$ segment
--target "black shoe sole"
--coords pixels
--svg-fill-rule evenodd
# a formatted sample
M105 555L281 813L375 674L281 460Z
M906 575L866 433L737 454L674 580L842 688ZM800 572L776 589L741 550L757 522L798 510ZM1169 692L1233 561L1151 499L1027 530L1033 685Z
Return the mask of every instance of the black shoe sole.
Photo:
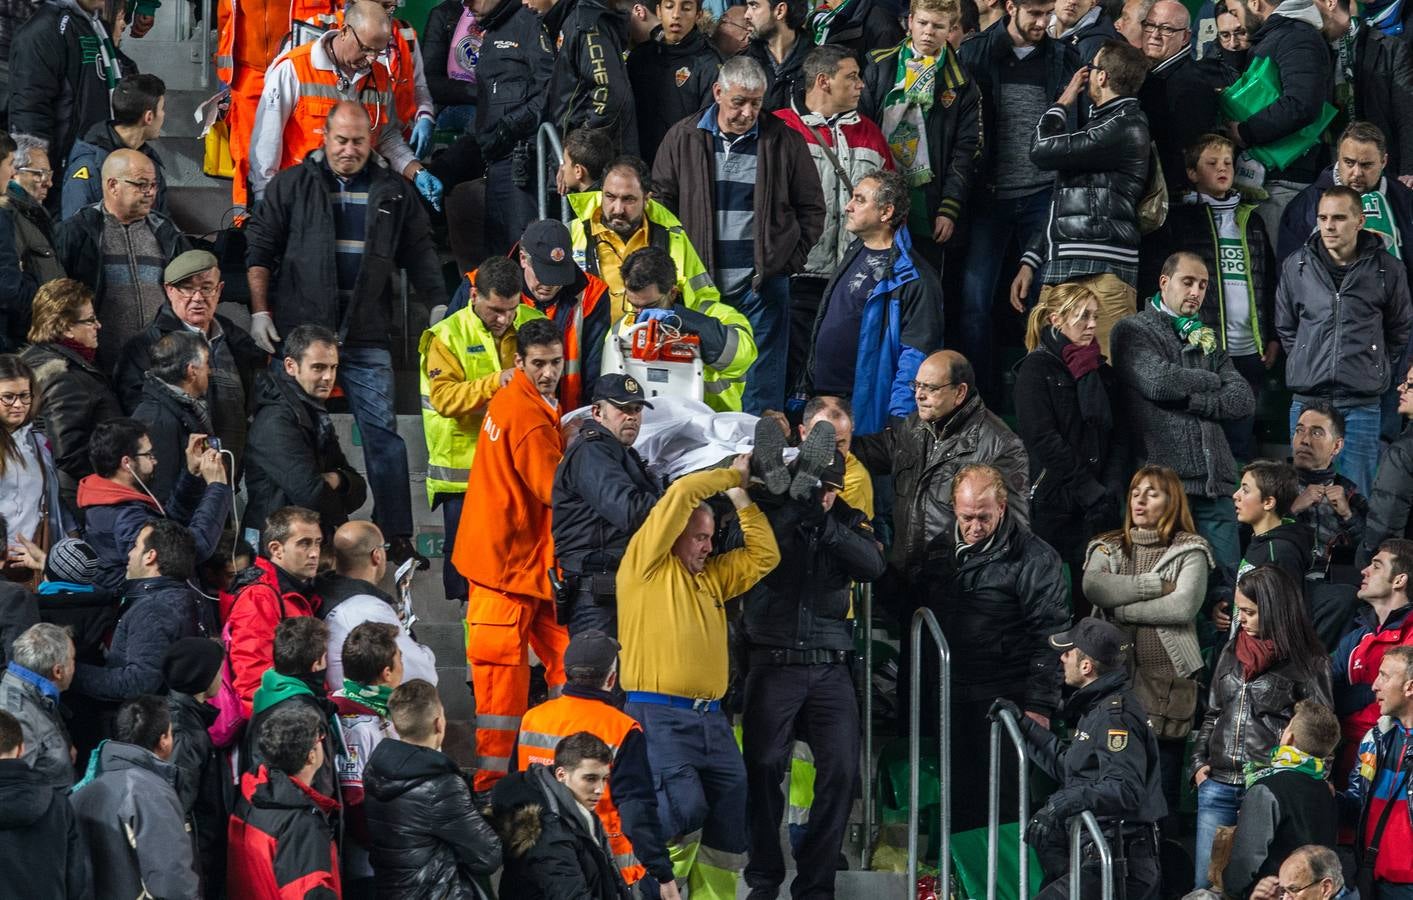
M770 493L778 495L786 493L790 486L790 473L783 459L783 452L786 446L786 437L778 423L770 419L762 418L756 424L754 432L755 445L752 457L752 468Z
M833 460L835 451L836 432L834 426L827 421L819 420L814 426L801 445L799 457L796 462L796 471L789 488L792 498L803 501L810 499L813 490L820 481L820 477Z

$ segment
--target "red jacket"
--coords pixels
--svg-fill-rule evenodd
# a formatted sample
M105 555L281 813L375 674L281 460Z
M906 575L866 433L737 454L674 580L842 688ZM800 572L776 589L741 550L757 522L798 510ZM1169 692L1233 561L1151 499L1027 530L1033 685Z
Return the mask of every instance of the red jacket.
M549 599L551 595L547 571L554 561L551 527L551 497L555 472L564 450L558 410L545 401L523 371L517 369L508 385L496 393L488 405L471 470L452 560L458 571L471 582L500 592Z
M258 771L245 773L228 827L228 895L246 900L335 900L341 896L338 855L334 840L334 822L340 804L278 770L268 770L262 765Z
M252 567L238 574L232 588L235 598L230 609L225 631L234 685L249 716L251 712L252 700L265 670L273 666L273 642L275 629L281 620L293 616L314 616L321 605L319 597L311 593L307 596L291 589L287 579L282 591L280 573L268 559L256 557Z

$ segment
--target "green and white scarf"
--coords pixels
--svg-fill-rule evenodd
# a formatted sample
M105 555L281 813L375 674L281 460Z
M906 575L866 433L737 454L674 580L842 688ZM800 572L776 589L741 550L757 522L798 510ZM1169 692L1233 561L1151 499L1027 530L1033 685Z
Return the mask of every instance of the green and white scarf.
M388 718L388 704L393 688L388 685L364 685L346 678L343 683L345 696L373 710L381 717Z
M934 102L937 75L946 58L947 48L943 48L937 57L915 56L910 41L905 41L900 48L894 86L885 97L881 125L900 172L914 188L931 182L935 176L930 167L925 117Z
M827 2L821 3L811 17L809 26L813 33L815 46L822 46L827 43L832 22L849 4L852 0L843 0L837 4L831 7Z
M1313 756L1290 745L1282 745L1275 748L1268 764L1263 766L1249 761L1244 766L1245 785L1248 789L1259 780L1281 771L1296 770L1317 781L1324 781L1328 774L1323 760Z
M1179 338L1189 344L1200 348L1205 356L1214 352L1218 346L1217 338L1213 329L1205 325L1198 316L1182 316L1174 313L1163 304L1160 293L1155 293L1150 301L1154 309L1168 315Z

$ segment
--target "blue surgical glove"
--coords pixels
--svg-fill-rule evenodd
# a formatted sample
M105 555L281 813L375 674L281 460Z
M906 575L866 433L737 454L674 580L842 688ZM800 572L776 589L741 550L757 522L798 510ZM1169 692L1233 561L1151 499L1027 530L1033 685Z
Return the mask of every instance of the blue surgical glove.
M426 169L421 169L415 174L414 183L419 192L436 210L440 211L443 192L443 186L440 180Z
M409 143L412 152L420 159L425 157L432 148L434 124L433 119L426 117L420 117L414 126Z
M675 312L671 309L650 308L640 310L635 320L635 323L640 323L651 320L661 321L675 316Z

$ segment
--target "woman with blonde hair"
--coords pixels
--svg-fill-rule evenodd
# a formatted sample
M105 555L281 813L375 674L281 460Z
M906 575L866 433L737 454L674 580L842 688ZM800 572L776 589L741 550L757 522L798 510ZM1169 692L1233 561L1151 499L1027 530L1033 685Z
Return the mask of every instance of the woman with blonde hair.
M108 379L95 364L101 325L94 312L92 291L76 280L64 278L45 283L35 295L28 337L32 345L20 356L34 373L39 389L37 425L49 439L65 502L73 503L79 479L93 472L88 456L88 440L95 425L123 415L121 407Z
M1178 811L1185 741L1195 724L1199 687L1194 677L1203 667L1195 621L1206 595L1208 575L1216 563L1206 540L1197 534L1178 474L1166 466L1150 465L1137 470L1130 482L1124 527L1097 537L1089 545L1083 572L1085 596L1110 620L1131 633L1132 645L1129 655L1133 687L1146 709L1158 740L1161 783L1171 813Z
M1100 353L1095 337L1098 320L1098 299L1083 285L1068 283L1045 290L1029 317L1026 338L1028 354L1018 365L1014 390L1019 432L1030 461L1032 531L1056 549L1071 569L1073 616L1082 617L1090 611L1078 578L1089 537L1118 524L1118 500L1128 453L1122 429L1115 429L1111 398L1116 396L1113 373Z

